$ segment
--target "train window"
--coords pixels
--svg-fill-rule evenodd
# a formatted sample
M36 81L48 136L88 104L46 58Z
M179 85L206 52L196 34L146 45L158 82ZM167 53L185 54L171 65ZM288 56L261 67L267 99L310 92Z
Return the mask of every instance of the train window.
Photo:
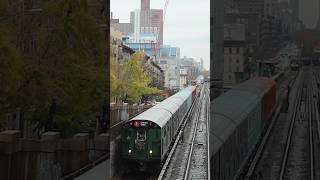
M148 122L141 121L141 127L147 127L148 126Z
M140 141L145 141L146 139L146 130L142 129L139 129L137 132L137 140Z

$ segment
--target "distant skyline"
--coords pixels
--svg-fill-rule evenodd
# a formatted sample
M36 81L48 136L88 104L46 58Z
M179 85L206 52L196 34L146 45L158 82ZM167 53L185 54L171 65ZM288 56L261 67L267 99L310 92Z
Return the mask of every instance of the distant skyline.
M180 51L181 57L186 56L194 59L200 62L201 57L204 61L204 67L208 70L210 66L210 0L171 0L168 5L167 12L165 17L164 30L164 45L169 45L179 47ZM140 0L111 0L110 3L111 6L110 9L113 14L113 18L120 19L120 22L130 22L130 11L140 9ZM151 9L164 9L165 0L151 0Z

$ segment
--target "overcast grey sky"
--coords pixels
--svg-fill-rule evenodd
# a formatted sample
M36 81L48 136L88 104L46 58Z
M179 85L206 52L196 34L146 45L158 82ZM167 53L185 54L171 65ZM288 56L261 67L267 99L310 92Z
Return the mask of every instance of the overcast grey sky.
M300 6L300 18L308 28L313 28L316 26L318 18L318 9L319 5L318 4L319 0L300 0L299 4Z
M164 28L164 44L173 46L180 47L181 57L185 56L195 58L198 62L202 57L204 60L205 69L209 69L210 65L210 0L170 0L165 19ZM119 18L121 22L130 22L130 12L136 9L140 9L140 0L110 0L111 10L114 18ZM163 9L165 4L165 0L151 0L151 9Z

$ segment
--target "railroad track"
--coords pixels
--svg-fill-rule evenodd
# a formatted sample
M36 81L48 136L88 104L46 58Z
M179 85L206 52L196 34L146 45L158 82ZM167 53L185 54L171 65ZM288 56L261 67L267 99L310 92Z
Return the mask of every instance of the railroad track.
M201 108L206 106L209 96L208 90L208 86L209 85L205 84L201 92L201 96L199 99L198 103L193 112L193 117L189 118L185 123L176 140L167 158L165 163L162 168L158 178L158 180L175 178L176 179L187 179L190 174L190 170L198 163L206 164L200 167L205 168L205 178L206 180L208 167L207 163L208 163L206 158L204 158L205 160L200 162L196 162L194 157L192 158L195 153L199 153L196 142L198 142L197 134L197 130L200 124L204 123L199 121L202 110L206 110L206 117L208 117L208 108ZM187 136L184 141L185 142L180 143L180 137L184 137L182 136ZM205 143L205 148L208 141L205 139L202 145L202 147ZM205 150L205 156L207 158L207 153ZM182 135L186 132L187 135ZM205 120L205 127L207 122ZM195 121L190 121L193 119Z
M313 92L313 96L312 109L314 113L312 114L313 126L313 137L314 143L315 145L313 146L314 158L314 169L316 170L314 175L315 179L320 179L320 172L318 171L316 171L320 169L320 162L318 161L316 161L320 159L320 145L319 147L320 139L320 119L319 112L320 92L320 69L319 67L315 67L313 73L314 71L314 75L312 87L314 94Z
M320 168L320 163L316 160L320 158L320 147L318 146L320 137L320 126L317 100L319 100L317 83L320 82L319 69L316 76L312 76L312 69L309 67L302 71L301 76L298 76L297 83L295 88L296 93L289 96L294 99L294 103L290 106L289 113L279 112L278 118L274 118L253 159L246 173L245 179L259 179L263 178L270 179L320 179L320 172L315 171ZM298 85L300 81L302 84Z
M173 154L179 144L181 137L183 137L184 129L190 120L193 116L198 110L201 106L201 98L196 98L192 104L186 116L185 116L183 124L181 126L173 144L170 148L171 149L166 159L166 160L162 166L155 170L156 171L151 173L139 172L132 172L125 174L120 174L117 176L112 178L112 180L151 180L164 179L165 177L165 173L167 172L167 168L170 164ZM201 92L202 90L204 88L201 88ZM203 92L200 93L203 94Z
M271 179L276 179L276 176L272 175L278 173L273 170L274 163L270 163L270 159L275 158L274 162L278 160L278 162L281 157L282 147L278 144L283 144L280 137L286 136L283 133L283 131L288 125L288 124L285 118L287 115L287 113L281 111L283 101L281 99L287 96L287 89L288 85L292 89L296 86L299 81L300 76L299 73L290 71L287 73L285 73L285 79L280 79L278 83L277 90L278 97L277 100L277 107L273 117L270 121L270 124L263 137L259 145L255 154L248 163L250 163L245 167L241 170L235 178L236 179L254 179L259 177L257 177L261 170L266 171L267 176L262 176ZM292 90L290 91L296 91Z
M193 136L191 145L189 153L187 167L185 173L184 179L186 180L190 178L191 179L210 179L210 172L209 168L210 168L208 152L209 153L208 133L209 113L209 103L210 99L208 90L206 87L204 95L203 100L200 111L203 111L199 113L200 117L197 118L195 127L193 131Z
M295 110L291 119L290 125L288 133L287 138L285 149L280 167L279 180L286 179L293 179L293 178L314 180L313 154L313 142L311 112L311 99L310 95L313 94L309 81L310 77L310 73L308 70L305 75L302 88L300 88L295 107Z

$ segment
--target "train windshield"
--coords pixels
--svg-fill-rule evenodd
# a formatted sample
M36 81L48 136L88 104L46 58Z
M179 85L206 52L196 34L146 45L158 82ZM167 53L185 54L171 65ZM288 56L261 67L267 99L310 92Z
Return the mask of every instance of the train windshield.
M145 141L146 139L146 130L142 129L139 129L137 132L137 140L140 141Z

